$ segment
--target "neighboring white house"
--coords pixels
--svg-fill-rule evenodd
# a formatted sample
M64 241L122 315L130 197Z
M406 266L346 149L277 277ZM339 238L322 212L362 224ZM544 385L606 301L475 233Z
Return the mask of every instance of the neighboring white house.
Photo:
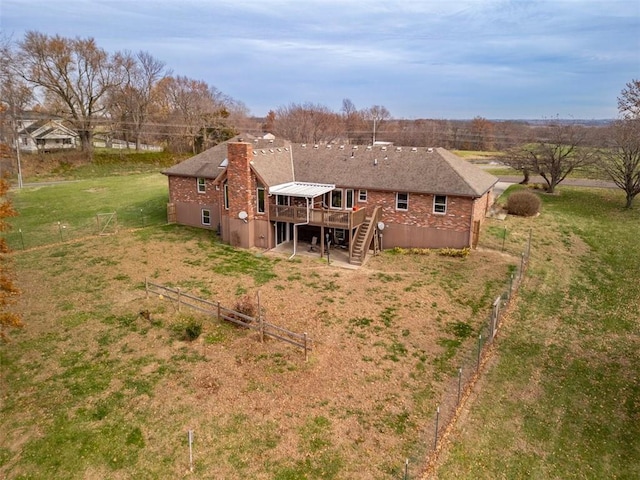
M39 114L27 114L18 120L18 139L20 151L28 152L53 151L67 149L75 149L77 146L79 135L73 130L64 125L62 120Z

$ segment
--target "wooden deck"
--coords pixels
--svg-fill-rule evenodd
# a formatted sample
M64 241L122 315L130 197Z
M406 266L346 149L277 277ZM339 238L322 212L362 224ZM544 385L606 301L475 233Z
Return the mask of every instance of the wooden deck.
M325 209L309 209L309 218L307 218L307 207L301 207L278 205L269 205L270 221L277 221L295 223L308 223L309 225L322 226L334 228L351 229L355 228L364 223L367 213L367 209L360 209L356 211L352 211Z

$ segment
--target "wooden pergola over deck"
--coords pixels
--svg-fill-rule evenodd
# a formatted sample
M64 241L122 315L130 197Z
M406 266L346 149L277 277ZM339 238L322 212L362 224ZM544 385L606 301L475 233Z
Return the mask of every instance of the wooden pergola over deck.
M353 233L355 229L364 223L367 217L367 213L365 209L353 211L349 210L337 210L326 208L314 208L314 199L322 196L335 189L335 185L294 182L269 187L269 195L280 195L305 199L306 206L277 205L269 204L269 221L293 223L295 227L302 225L321 226L320 245L320 252L325 250L324 239L324 228L335 228L344 229L349 232L349 241L351 246L353 239ZM296 254L297 234L297 228L294 228L294 255ZM350 247L350 258L352 252Z

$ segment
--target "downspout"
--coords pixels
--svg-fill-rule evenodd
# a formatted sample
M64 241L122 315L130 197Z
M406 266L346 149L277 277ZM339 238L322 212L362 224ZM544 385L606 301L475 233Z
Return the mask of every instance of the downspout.
M294 231L293 248L293 252L289 259L290 260L296 255L297 243L297 227L302 225L306 225L309 224L310 220L310 206L309 199L310 198L306 197L306 217L307 217L305 222L298 223L294 223Z

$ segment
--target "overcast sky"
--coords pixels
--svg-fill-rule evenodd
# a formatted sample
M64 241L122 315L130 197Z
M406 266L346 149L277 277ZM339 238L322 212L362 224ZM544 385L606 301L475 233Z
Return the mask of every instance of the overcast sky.
M340 112L343 99L348 98L360 109L376 105L385 106L395 118L467 119L480 116L491 119L539 119L548 118L603 119L617 116L617 97L628 81L640 78L640 0L212 0L0 0L0 26L4 35L20 41L28 30L67 37L93 37L104 50L146 51L164 63L176 74L204 81L246 105L253 115L264 116L269 110L295 103L314 103Z

